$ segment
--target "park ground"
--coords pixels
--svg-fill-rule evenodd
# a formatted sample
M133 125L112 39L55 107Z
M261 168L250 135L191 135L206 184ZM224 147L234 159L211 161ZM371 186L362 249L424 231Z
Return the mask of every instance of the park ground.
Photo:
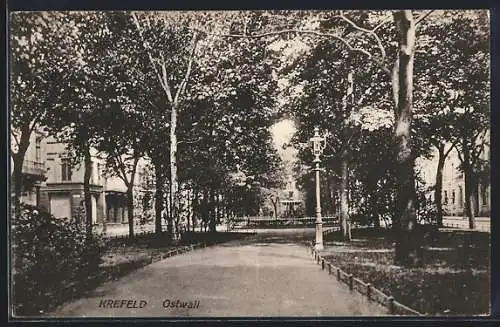
M75 317L80 316L271 316L377 316L387 314L387 309L367 301L358 294L350 290L316 266L303 245L314 238L314 228L296 229L256 229L256 234L162 260L106 282L74 300L67 302L50 312L49 316ZM405 268L393 265L393 244L384 232L365 229L353 230L353 240L349 243L341 242L335 233L325 237L325 249L321 254L330 262L384 292L393 296L398 301L426 315L480 315L489 313L490 265L489 233L446 228L426 238L424 249L426 263L423 267ZM146 259L151 255L169 249L149 244L121 245L110 247L104 258L104 266L128 265L134 267L131 263ZM141 309L99 308L100 300L128 299L144 300L149 304ZM164 300L183 302L200 301L199 308L163 308Z
M314 262L303 244L314 236L314 229L261 230L250 236L168 258L137 270L117 280L106 282L82 298L65 304L50 313L51 316L66 317L84 316L89 317L145 316L149 317L194 316L372 316L388 315L387 309L349 290L319 268ZM108 308L101 304L103 300L131 300L148 304L141 308ZM194 308L171 307L167 303L176 303L177 299L181 303L193 303Z
M367 281L386 294L390 294L400 302L422 313L429 315L490 315L490 233L469 230L460 228L445 228L425 236L423 247L423 266L408 268L394 265L394 245L387 230L355 229L352 234L353 238L351 242L342 242L338 234L328 235L325 239L325 250L322 255L333 264L361 279Z

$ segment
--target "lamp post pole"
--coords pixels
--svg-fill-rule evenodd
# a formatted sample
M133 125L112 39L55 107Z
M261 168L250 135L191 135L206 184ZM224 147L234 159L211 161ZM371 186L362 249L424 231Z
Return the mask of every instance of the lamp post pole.
M315 250L323 250L323 245L322 222L321 212L320 193L320 169L319 165L321 160L317 157L314 162L315 162L316 196L316 224L315 222L316 228L316 233Z
M315 132L314 136L311 140L313 147L313 153L315 156L313 163L315 164L314 171L315 169L316 191L316 211L315 209L316 216L316 220L315 225L316 229L315 248L317 250L323 250L324 248L323 244L322 221L321 213L320 190L320 163L321 161L319 157L323 150L326 144L326 140L319 135L319 128L315 126Z

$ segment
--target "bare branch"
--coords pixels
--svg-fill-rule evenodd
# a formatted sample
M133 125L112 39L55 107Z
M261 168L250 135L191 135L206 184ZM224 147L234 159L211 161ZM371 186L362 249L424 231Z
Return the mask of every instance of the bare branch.
M399 56L398 56L395 61L391 71L390 73L391 77L391 82L393 98L394 104L395 104L394 109L395 118L398 119L399 115L399 113L397 109L398 107L399 99L398 94L399 96Z
M168 78L167 74L166 67L165 59L163 53L161 53L161 65L163 82L162 84L166 93L168 99L170 103L173 103L174 102L169 82L168 83Z
M422 20L426 19L429 15L435 11L436 10L430 10L426 12L426 13L419 16L415 19L415 25L419 24Z
M134 184L135 178L135 176L137 169L139 158L140 157L136 155L135 150L134 152L135 157L134 160L133 167L131 173L130 182L128 186L132 188Z
M391 21L392 21L392 16L393 15L389 16L380 23L374 28L370 31L374 32L387 23Z
M457 137L452 143L449 148L449 149L445 151L444 155L445 159L454 147L455 149L456 144L457 144L459 139Z
M376 41L378 46L381 53L382 58L381 61L384 62L386 57L386 52L384 47L380 38L374 31L375 30L370 30L362 27L358 25L348 18L341 12L342 13L338 16L352 26L354 28L358 30L369 34L373 36L373 37Z
M352 45L344 38L338 35L332 33L322 32L312 30L290 29L286 29L275 31L266 32L258 34L251 34L247 35L239 34L214 33L203 30L199 28L187 27L190 29L195 30L201 33L201 34L214 36L236 38L244 38L255 39L278 35L287 34L309 34L318 36L323 37L330 37L335 39L339 41L346 46L349 50L353 52L357 52L365 55L368 59L372 61L380 67L385 73L390 74L390 70L385 66L385 64L373 56L370 52L366 50Z
M442 144L442 143L437 140L437 139L432 136L429 139L430 143L434 146L439 150L440 150L440 148Z
M32 120L30 124L29 130L30 136L31 134L35 129L39 120L41 115L39 114L37 114L33 120Z
M15 141L17 146L21 145L20 144L19 140L16 134L13 129L11 129L11 133L14 138Z
M455 149L457 145L457 144L460 139L458 138L459 137L455 138L451 144L449 149L448 150L445 154L445 159L454 147ZM457 148L457 152L459 152L458 150Z
M457 155L461 163L464 164L464 157L462 155L461 150L460 152L457 148ZM467 151L469 150L464 148L466 147L463 147L462 149L463 151Z
M169 101L171 100L171 96L168 83L166 85L165 82L168 82L166 76L166 72L162 79L162 77L156 66L156 65L151 53L146 47L145 43L146 43L141 26L136 14L133 11L131 14L133 18L134 22L142 41L145 50L148 56L149 61L153 69L156 74L159 81L162 87L167 94ZM162 68L164 68L164 60L162 63ZM169 96L170 93L170 98Z
M149 100L147 100L149 104L159 110L161 110L161 108L160 108L155 104L151 101Z
M486 140L485 136L487 132L487 130L485 129L480 131L479 131L477 135L475 136L473 140L473 144L475 144L477 140L480 136L482 134L481 138L482 140L480 144L476 144L472 149L471 157L474 161L477 160L484 149L485 143L486 145Z
M121 157L122 156L117 154L112 158L116 159L117 165L119 171L122 175L122 179L128 188L129 183L125 169L125 164L122 159Z
M197 42L198 33L195 31L192 38L192 45L188 63L187 69L184 77L177 91L174 99L174 103L177 103L180 95L182 95L184 92L192 69L192 65L195 54L198 41Z

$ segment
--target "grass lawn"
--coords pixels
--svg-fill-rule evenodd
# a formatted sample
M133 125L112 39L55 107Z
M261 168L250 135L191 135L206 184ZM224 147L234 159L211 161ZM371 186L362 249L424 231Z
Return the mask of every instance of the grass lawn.
M392 294L395 300L420 312L430 315L472 315L489 314L490 310L490 234L483 232L445 229L426 236L424 244L424 263L423 267L407 268L394 265L394 256L393 245L387 230L378 231L370 229L353 229L352 234L352 239L351 243L340 242L340 233L334 233L325 237L325 249L322 254L325 259L349 273L372 285L388 295Z

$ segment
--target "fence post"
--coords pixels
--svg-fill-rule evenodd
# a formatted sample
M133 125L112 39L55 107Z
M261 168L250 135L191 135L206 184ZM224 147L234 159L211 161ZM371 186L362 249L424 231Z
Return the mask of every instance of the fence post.
M337 280L340 281L340 268L337 268Z
M367 290L367 296L368 300L371 300L371 284L369 283L368 282L366 286Z
M321 261L321 265L323 271L325 268L325 260L323 259Z
M387 298L389 311L390 314L394 314L395 312L394 302L394 298L391 296L390 296Z
M349 287L350 291L353 291L353 275L351 274L348 275L349 283Z
M330 276L332 272L332 267L331 263L328 263L328 272Z

